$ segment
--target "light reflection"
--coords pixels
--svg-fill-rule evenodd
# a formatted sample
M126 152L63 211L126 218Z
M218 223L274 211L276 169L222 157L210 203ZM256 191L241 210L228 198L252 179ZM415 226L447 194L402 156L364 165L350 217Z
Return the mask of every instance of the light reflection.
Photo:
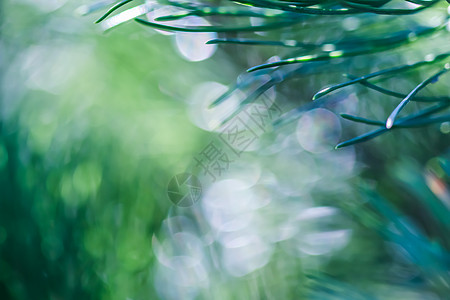
M177 285L186 287L191 286L196 286L202 283L205 284L208 278L206 270L199 262L195 260L191 257L185 256L176 256L171 259L171 269L176 272L170 272L174 275L170 279Z
M255 195L248 188L247 184L238 180L223 180L214 184L207 190L203 199L202 205L205 215L211 226L220 231L234 231L242 229L248 226L252 220L256 203Z
M411 2L405 2L406 6L411 9L416 9L420 7L422 5Z
M339 120L335 114L325 109L318 108L307 112L299 119L297 126L297 137L300 144L307 151L314 153L330 152L338 142L341 134L341 125Z
M245 236L240 237L232 243L228 243L228 247L223 248L223 263L225 268L229 274L236 277L240 277L248 274L262 267L268 263L272 254L272 247L261 239L261 238L255 235Z
M199 280L197 282L196 273L202 273L196 270L190 271L183 268L175 269L167 267L163 265L157 265L154 271L155 281L154 285L161 299L168 299L172 300L185 299L187 300L194 299L198 296L200 286L197 286L203 281Z
M450 122L446 122L442 123L440 127L440 131L444 134L449 134L450 132Z
M148 4L143 4L138 6L137 6L124 11L109 18L100 23L102 29L104 30L108 30L116 26L140 16L149 12L151 8Z
M203 250L203 245L200 239L196 236L192 234L184 232L180 232L172 236L165 236L161 243L156 236L153 236L152 241L152 248L156 257L160 263L168 267L176 269L177 263L176 257L184 257L185 263L189 262L191 266L202 264L204 259Z
M301 212L298 218L300 220L306 220L332 216L337 214L337 209L333 207L316 207L312 208L308 208Z
M167 234L171 235L172 236L179 232L188 232L194 234L195 234L196 230L196 225L193 220L185 216L181 215L175 215L177 216L173 216L169 217L162 222L162 226L161 230Z
M187 11L181 8L172 6L167 6L158 4L153 1L147 1L148 5L151 5L152 9L149 13L148 11L147 16L148 20L155 23L157 18L167 16L185 13ZM176 33L170 31L162 30L155 29L155 31L163 35L173 35ZM165 26L166 25L171 25L176 26L179 24L177 20L173 20L175 21L164 21Z
M234 179L238 180L243 184L247 184L246 188L250 188L256 184L260 180L262 171L262 167L258 162L253 160L248 159L244 161L244 160L235 161L229 165L229 169L223 174L222 174L221 178L226 179Z
M217 38L217 33L212 32L198 33L193 33L177 32L175 35L175 41L178 51L183 57L189 61L201 61L210 58L215 52L217 48L217 45L207 45L206 42L212 39ZM202 18L193 16L188 17L184 18L179 22L183 26L208 26L211 24Z
M360 21L358 18L354 17L346 17L342 22L342 27L347 31L352 31L357 30L360 26Z
M445 182L439 178L431 172L427 172L426 174L425 172L425 179L427 184L429 188L438 199L450 210L450 191Z
M352 233L347 220L337 208L321 206L306 209L297 217L296 224L299 229L292 240L288 241L284 244L288 252L296 256L311 255L315 256L328 254L341 249L347 245L350 240Z
M225 237L221 239L222 243L225 248L238 248L246 246L251 242L251 239L247 236L246 235L241 233L242 232L238 232L238 234L231 235L225 236Z
M340 249L345 246L349 242L351 234L351 230L343 229L339 230L324 232L319 232L305 235L299 243L298 248L303 252L310 255L322 255Z
M259 218L257 220L254 225L257 228L260 235L265 241L269 241L272 243L278 243L293 238L301 229L298 223L297 217L295 212L302 211L304 208L306 202L310 200L305 198L298 199L298 198L293 201L272 202L260 212Z

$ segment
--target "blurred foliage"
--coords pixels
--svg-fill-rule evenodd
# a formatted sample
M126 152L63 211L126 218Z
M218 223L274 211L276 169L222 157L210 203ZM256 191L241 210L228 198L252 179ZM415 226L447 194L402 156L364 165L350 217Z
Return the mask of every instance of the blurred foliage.
M81 2L20 0L1 2L1 85L0 185L3 192L0 201L0 299L433 299L447 299L450 292L449 224L450 196L449 116L436 114L449 108L448 56L448 5L443 1L246 1L206 3L122 1ZM214 183L205 184L202 200L189 209L172 206L165 192L170 177L186 169L194 156L235 117L262 99L278 104L286 112L274 130L268 130ZM423 128L405 128L364 144L347 143L347 149L333 150L339 140L363 133L372 125L387 133L386 114L403 107L407 117L393 117L393 128L431 125ZM225 88L244 69L258 65L248 74L240 74L234 87ZM360 123L357 127L335 116L335 112ZM168 37L149 28L177 32ZM366 76L385 69L387 77ZM140 16L138 24L119 25ZM98 26L92 24L112 6ZM358 114L381 121L362 119ZM82 19L75 12L89 15Z
M127 20L135 19L140 24L162 30L180 32L211 32L224 35L224 38L212 38L205 43L210 44L228 44L278 47L295 50L289 52L281 51L264 63L249 68L248 73L266 69L266 72L258 72L234 87L240 89L251 81L255 81L262 75L270 78L249 94L241 103L239 111L271 87L294 77L306 74L310 76L321 71L315 68L310 71L304 64L320 62L331 62L344 66L345 71L353 71L351 61L341 59L372 55L381 52L397 52L408 59L406 64L386 68L361 76L346 75L350 80L321 89L312 98L317 102L306 109L323 106L331 100L325 99L317 100L337 90L359 83L382 94L402 99L384 121L373 120L346 114L341 115L346 119L379 127L375 130L338 144L337 148L343 147L369 140L396 128L425 126L450 121L449 114L437 114L447 109L449 100L448 93L441 96L418 96L421 90L438 81L450 68L448 46L449 16L443 1L368 1L364 0L342 1L305 1L295 2L258 0L186 3L177 1L147 2L108 19L107 18L118 9L134 1L119 1L108 10L97 22L105 21L104 29L108 30ZM372 84L369 80L383 81L393 76L401 76L406 72L421 69L427 66L431 66L438 71L428 70L416 73L428 74L406 93ZM404 118L397 118L400 113L412 101L435 103L437 104L417 111ZM305 111L304 106L291 111L277 120L277 126L296 119ZM417 53L421 47L433 43L434 48L425 47L426 57L413 60L412 50ZM263 34L264 38L237 38L233 35L247 32ZM377 63L373 62L365 66L358 66L355 70L367 72ZM223 102L231 95L227 92L210 105L215 106ZM192 19L201 17L208 18L212 25L204 21L198 26ZM449 86L444 84L437 89L441 94ZM305 26L314 26L315 30L303 31ZM343 29L333 28L337 22L341 22ZM156 12L162 7L167 10L161 15ZM276 68L281 66L290 66L290 69ZM322 29L324 34L314 34ZM147 18L135 18L145 14ZM123 15L124 21L117 21ZM414 15L423 11L419 17Z
M23 2L7 1L2 3L2 58L1 183L2 197L0 213L2 298L27 299L122 299L153 295L152 275L149 268L153 260L149 236L159 226L170 204L165 198L166 181L181 166L198 141L202 140L202 133L191 125L179 101L175 97L162 93L155 82L161 80L160 84L178 77L177 73L164 73L165 68L180 69L188 67L175 53L167 56L167 41L155 36L156 43L143 43L147 36L144 32L133 34L135 28L112 35L98 35L86 21L73 15L79 3L65 4L61 2ZM190 69L190 76L178 81L179 86L192 86L210 74ZM177 122L172 122L173 116L177 116Z

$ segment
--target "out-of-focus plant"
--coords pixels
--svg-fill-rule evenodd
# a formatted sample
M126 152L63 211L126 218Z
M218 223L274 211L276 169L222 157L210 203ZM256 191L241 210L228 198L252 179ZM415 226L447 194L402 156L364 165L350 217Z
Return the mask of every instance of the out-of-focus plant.
M359 84L379 93L378 98L398 98L398 103L385 120L374 120L342 113L344 119L379 127L374 130L338 144L338 148L369 140L393 129L426 126L450 121L450 115L440 113L449 107L448 85L442 84L427 96L422 96L421 91L444 76L449 71L449 13L445 1L434 0L424 1L369 1L365 0L341 1L316 1L238 0L234 1L203 2L169 1L149 1L122 12L122 22L133 19L145 26L160 30L176 32L214 32L222 37L208 40L206 44L225 44L276 47L275 55L269 61L247 69L254 75L236 85L235 89L241 89L262 75L268 78L241 100L237 113L263 93L275 85L296 77L331 71L341 66L352 72L356 72L347 66L354 64L359 73L363 70L371 70L368 74L358 76L347 74L348 81L323 88L313 96L314 103L306 108L309 109L326 105L332 98L325 96L344 87ZM414 88L398 86L393 90L377 84L389 80L395 82L398 78L414 72L417 82ZM116 3L96 22L106 22L105 30L120 24L110 17L118 8L140 1L125 0ZM306 110L302 106L287 113L276 121L274 125L281 125L296 119ZM397 117L411 101L427 103L425 107L418 108L404 117ZM387 54L398 58L397 63L382 64L382 68L376 67L378 60ZM188 19L193 17L201 17L208 20L207 25L192 26ZM364 67L353 62L361 56L368 56L371 62ZM231 89L210 105L214 107L230 97ZM344 25L342 30L336 29L338 22ZM162 8L167 8L164 13L156 12ZM146 14L146 18L138 17Z
M167 45L163 39L156 45L142 45L139 39L132 38L126 33L104 36L92 32L83 18L74 21L74 11L79 4L61 1L1 1L0 69L0 107L0 299L141 299L156 298L149 269L154 259L151 249L151 233L157 230L171 203L165 199L166 177L172 176L178 166L201 139L201 132L191 125L187 116L178 116L177 122L170 122L173 115L179 115L180 102L160 90L161 85L143 83L140 78L145 77L150 83L171 75L160 71L170 67L184 68L181 57L164 55ZM201 76L199 71L191 70L187 85L195 84Z
M450 163L449 154L430 159L426 168L422 169L414 162L409 160L397 162L390 167L392 179L396 184L399 193L408 193L408 203L400 202L396 199L387 199L374 191L374 187L366 184L361 187L361 196L363 201L356 205L347 205L347 207L363 225L377 232L390 243L394 254L405 269L410 275L402 279L403 284L411 284L412 289L424 288L443 299L448 298L450 278L448 270L450 269L450 242L448 233L450 229L449 215L450 207L450 171L448 167ZM419 210L412 210L415 206Z
M180 211L167 218L160 237L155 236L153 246L160 263L156 270L158 285L175 287L168 291L163 288L158 292L166 298L176 299L185 295L189 298L235 298L239 294L245 297L280 295L284 298L321 299L445 299L449 293L448 196L448 178L443 175L447 160L442 158L443 164L437 173L422 170L406 160L390 168L392 158L385 157L378 170L353 182L353 186L363 186L360 194L348 191L350 184L337 180L354 175L353 165L356 161L353 145L371 139L395 129L435 126L443 133L448 132L450 99L448 73L450 69L449 13L446 1L310 1L238 0L234 1L147 1L131 8L137 1L121 1L112 6L98 21L106 31L132 18L141 25L160 31L190 33L212 33L216 35L207 41L207 45L222 45L225 51L243 54L233 58L248 69L233 86L208 105L212 110L238 95L239 103L234 111L218 124L224 125L274 87L284 88L284 97L278 96L277 101L294 107L274 122L275 137L283 139L282 150L273 150L275 160L263 169L261 177L240 195L226 192L246 183L223 180L212 186L203 199L201 211L194 209L192 214ZM338 110L343 109L342 118L376 129L339 143L336 148L350 147L341 157L318 154L323 150L311 145L311 138L320 136L340 125L323 108ZM430 211L426 220L398 199L406 189L413 189L414 200ZM316 154L310 157L289 147L290 136L285 129L293 120L298 120L297 139L305 150ZM302 198L297 207L291 201L250 204L253 200L252 193L273 193L272 198ZM351 214L363 227L340 220L341 210ZM389 180L368 184L367 177L381 178L386 171L395 172ZM250 214L253 222L242 230L229 228L244 220ZM316 118L328 118L327 128L314 128ZM391 144L382 151L386 156L402 153ZM284 252L292 257L292 266L282 266ZM227 272L235 277L256 281L246 285L244 281L221 276ZM285 220L268 225L258 219L265 217L269 220ZM355 255L364 257L358 259L358 267L349 265ZM216 283L225 280L231 288L220 288ZM376 116L372 118L356 116L356 111ZM362 154L369 155L384 148L379 146ZM443 141L435 150L448 148L448 142ZM244 201L241 212L233 201ZM324 199L339 200L343 197L348 201L332 203ZM376 164L377 159L361 160L369 164ZM380 195L386 188L389 201ZM320 91L308 96L311 87ZM384 103L383 99L393 99L395 104ZM399 186L392 187L392 181L399 182ZM272 172L272 176L264 174L264 170ZM312 104L303 102L312 97ZM312 204L304 198L313 197ZM344 72L346 79L338 77ZM179 283L171 282L175 276ZM125 10L114 15L120 8Z
M107 31L137 17L135 27L125 26L108 35L90 35L83 20L74 21L72 10L59 1L2 1L1 61L2 77L0 156L0 298L27 299L353 299L446 299L448 294L449 160L442 152L448 148L448 114L440 114L448 108L448 9L445 1L192 1L103 1L80 7L79 14L99 14L99 27ZM183 104L192 107L191 119L200 128L212 131L231 120L262 96L292 110L275 122L276 130L261 137L217 182L205 187L202 201L188 209L172 206L165 193L168 179L183 167L204 136L184 116ZM166 36L148 34L145 30L172 35L181 55L191 61L201 61L217 50L231 59L206 62L207 75L185 63L169 49ZM339 145L347 148L331 152L348 121L338 119L330 110L340 112L345 119L362 123L349 130L359 134L369 126L378 126L377 130ZM395 133L356 148L353 144L399 128L422 127L427 124L433 127L401 131L401 143ZM227 104L235 110L225 117L201 120L208 112ZM249 69L229 89L215 81L227 81L235 69Z

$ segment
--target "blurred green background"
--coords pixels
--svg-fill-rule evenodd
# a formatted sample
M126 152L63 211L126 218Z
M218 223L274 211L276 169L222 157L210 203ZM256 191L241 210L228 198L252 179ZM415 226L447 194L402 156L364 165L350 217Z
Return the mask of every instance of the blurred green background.
M293 124L265 134L215 182L204 184L202 201L190 208L178 208L169 201L166 189L171 176L186 170L194 157L216 136L211 124L218 117L205 108L246 68L269 58L269 50L231 46L204 49L202 38L191 43L187 35L167 36L132 22L105 33L93 23L100 13L82 17L76 10L91 1L41 0L3 0L0 5L1 18L0 55L1 60L0 179L0 299L361 299L450 299L450 261L449 124L396 132L367 144L336 151L332 147L342 139L365 131L366 127L356 127L340 120L334 112L359 112L382 117L394 105L385 101L379 107L370 104L376 96L357 86L338 96L346 98L330 109L320 108L307 113ZM357 72L428 54L430 43L422 43L407 52L380 58L371 66L371 56L346 63L333 72L297 78L262 95L284 108L296 106L324 85L339 82L343 71ZM405 92L416 85L423 74L411 74L391 85L395 88L400 82ZM436 84L435 93L449 96L449 77ZM434 50L449 47L448 37L438 36ZM338 36L347 29L335 27ZM426 15L417 22L430 22ZM313 38L321 38L310 28Z
M176 54L166 37L147 32L137 26L123 27L111 34L103 34L90 17L84 18L74 13L81 3L77 1L2 1L2 57L1 182L2 193L0 214L1 250L1 298L26 299L150 299L154 294L150 267L154 259L151 249L151 236L165 217L170 204L166 197L167 179L186 166L188 156L205 135L188 120L183 103L175 96L161 92L163 86L173 94L182 93L212 74L191 66Z

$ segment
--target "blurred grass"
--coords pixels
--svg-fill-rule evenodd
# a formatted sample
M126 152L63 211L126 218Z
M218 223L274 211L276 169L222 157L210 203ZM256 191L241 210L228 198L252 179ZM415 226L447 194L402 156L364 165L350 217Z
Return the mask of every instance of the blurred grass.
M198 84L207 81L231 82L240 70L262 62L280 49L243 49L238 45L228 45L214 55L214 61L187 63L172 47L170 39L132 22L103 35L93 23L100 14L82 18L73 15L80 1L22 1L2 1L1 49L1 71L0 202L0 299L368 299L445 299L448 294L448 251L448 208L444 202L450 176L445 171L449 158L442 154L450 147L447 133L438 125L427 128L395 132L373 142L337 152L314 153L313 139L323 138L327 143L329 124L314 120L312 115L302 116L297 126L282 128L263 137L258 149L242 158L235 173L218 183L255 181L244 192L244 197L228 186L189 211L172 208L166 196L166 186L171 176L184 170L196 152L209 142L211 137L193 125L186 114L189 96ZM395 52L390 56L370 56L331 64L337 70L330 70L329 65L316 65L298 79L277 88L277 101L297 106L326 84L346 81L340 73L358 74L429 54L429 43L420 42L405 53ZM330 98L339 100L328 108L338 111L355 111L379 118L397 103L381 102L380 95L359 86L352 87ZM178 252L199 250L190 244L200 240L201 263L208 278L197 285L183 286L183 279L191 283L202 276L181 263L167 266L155 249L156 236L161 240L163 250L172 249L174 259L184 258ZM426 77L426 70L383 85L405 93ZM313 27L315 23L300 33L284 32L286 38L302 37L311 42L324 40L317 32L328 24ZM244 230L224 233L214 225L228 219L250 222ZM228 238L246 242L243 249L224 246ZM448 79L436 87L436 94L448 95ZM185 217L192 225L173 229L181 216ZM333 233L350 233L347 243L333 238ZM344 29L331 25L332 34L340 38ZM340 138L340 122L335 121L337 135L330 138ZM357 133L365 132L366 127L351 127ZM443 49L449 44L441 43L433 51ZM331 23L340 24L340 19L330 18ZM258 255L268 261L260 264ZM224 200L223 207L213 201ZM350 103L339 104L341 97ZM417 19L425 23L427 15ZM323 254L311 254L310 248ZM369 190L358 191L360 185Z
M2 1L2 103L1 144L2 154L1 175L0 228L3 235L1 246L1 299L98 299L155 298L150 267L152 262L151 237L165 216L170 203L166 198L165 191L168 180L173 174L181 170L205 135L188 120L182 100L162 92L159 86L167 83L175 95L204 80L209 73L190 67L172 49L164 37L150 35L137 27L124 27L111 35L100 35L89 19L76 17L73 12L80 3L75 1L50 12L41 11L39 6L49 3ZM174 80L178 86L171 86Z

